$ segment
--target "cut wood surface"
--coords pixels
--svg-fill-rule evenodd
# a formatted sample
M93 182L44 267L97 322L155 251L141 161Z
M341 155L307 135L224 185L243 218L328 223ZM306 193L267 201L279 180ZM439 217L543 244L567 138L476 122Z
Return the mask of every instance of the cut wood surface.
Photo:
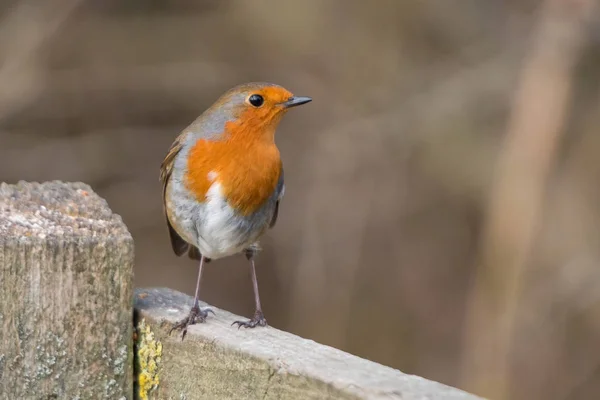
M132 274L134 250L132 238L120 217L112 213L105 201L95 194L89 186L80 183L47 182L42 184L21 182L16 185L0 184L0 399L132 399Z
M477 399L480 398L454 388L416 376L405 374L399 371L271 327L250 329L238 329L231 325L234 320L246 319L211 306L217 316L210 314L206 322L191 326L183 342L179 333L167 335L170 325L187 314L192 303L192 297L167 288L140 288L135 291L134 302L138 332L137 355L143 360L136 374L146 383L152 381L156 386L149 385L141 391L151 399L334 399ZM209 306L201 302L201 307Z

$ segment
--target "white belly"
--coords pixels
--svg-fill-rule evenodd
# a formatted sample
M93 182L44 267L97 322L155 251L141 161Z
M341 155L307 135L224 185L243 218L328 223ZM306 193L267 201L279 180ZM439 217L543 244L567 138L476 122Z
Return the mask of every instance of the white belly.
M200 217L196 225L198 233L198 248L203 255L210 258L220 258L241 252L256 242L260 236L267 229L267 221L262 214L247 218L236 214L222 195L221 185L215 181L207 192L207 199L200 211Z

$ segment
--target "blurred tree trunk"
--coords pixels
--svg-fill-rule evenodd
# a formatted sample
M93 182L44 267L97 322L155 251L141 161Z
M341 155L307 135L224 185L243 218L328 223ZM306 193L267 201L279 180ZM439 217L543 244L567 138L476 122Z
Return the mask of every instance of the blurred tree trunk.
M595 4L594 0L548 0L542 5L538 29L534 34L532 48L526 59L503 146L498 161L494 183L487 212L487 223L484 231L478 268L468 305L469 309L464 345L465 353L463 364L463 388L493 399L510 399L510 370L512 343L518 334L515 324L526 269L542 215L547 178L551 172L570 104L572 88L571 77L575 64L579 61L581 47L585 44L585 29Z

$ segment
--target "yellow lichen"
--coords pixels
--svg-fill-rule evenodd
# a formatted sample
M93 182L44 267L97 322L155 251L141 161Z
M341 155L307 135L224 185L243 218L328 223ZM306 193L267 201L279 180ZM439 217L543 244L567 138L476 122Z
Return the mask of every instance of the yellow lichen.
M147 400L149 393L155 390L159 384L159 366L161 361L162 351L162 343L154 338L154 333L151 331L150 326L146 324L144 318L137 326L137 356L139 372L138 376L139 396L140 400Z

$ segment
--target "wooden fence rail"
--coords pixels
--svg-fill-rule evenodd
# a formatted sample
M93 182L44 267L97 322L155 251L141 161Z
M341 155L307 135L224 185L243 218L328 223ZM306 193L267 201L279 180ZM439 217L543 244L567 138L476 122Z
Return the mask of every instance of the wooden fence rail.
M16 185L0 184L0 399L13 399L220 399L478 399L468 393L378 364L270 327L253 330L239 330L231 326L231 322L242 317L212 307L216 313L209 323L192 326L184 342L175 334L169 337L166 325L185 315L192 301L190 297L166 288L140 288L133 291L133 240L120 217L112 213L106 202L94 193L89 186L79 183L46 182L41 184L20 182Z

